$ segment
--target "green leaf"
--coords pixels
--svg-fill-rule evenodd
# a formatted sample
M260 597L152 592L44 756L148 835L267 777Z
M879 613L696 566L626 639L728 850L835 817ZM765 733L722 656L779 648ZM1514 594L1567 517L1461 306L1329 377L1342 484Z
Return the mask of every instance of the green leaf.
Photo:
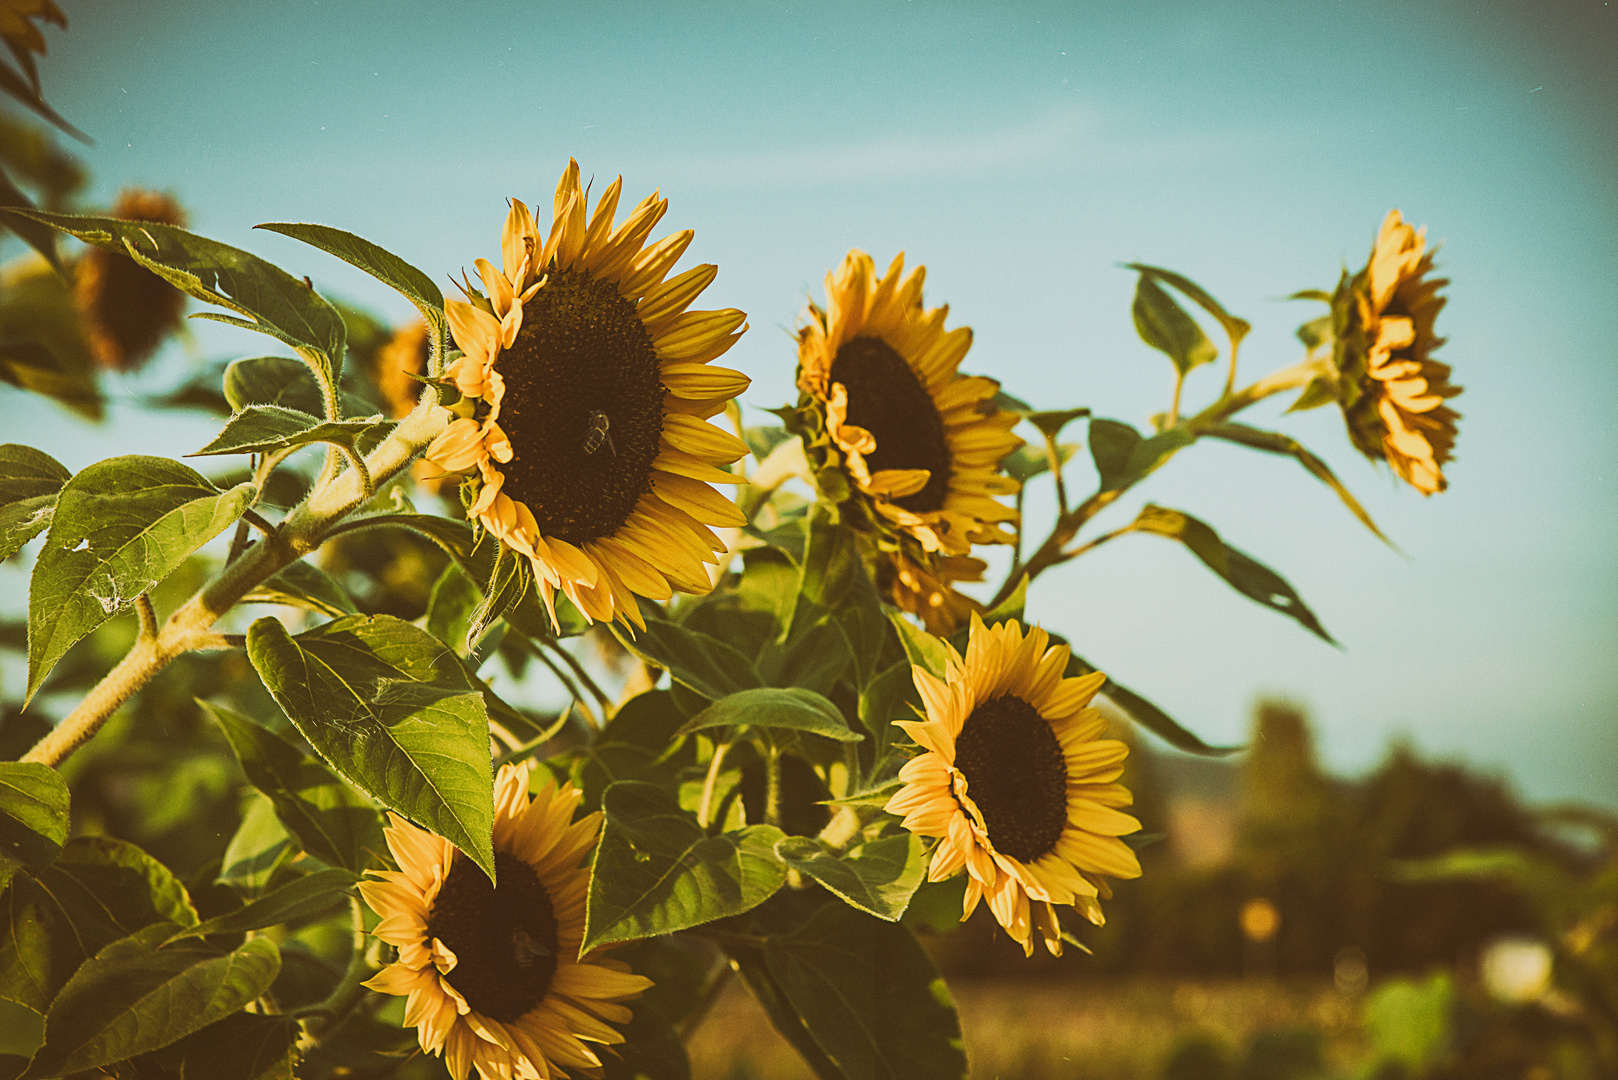
M173 941L184 938L243 933L304 919L329 910L342 901L350 888L360 879L354 874L343 869L327 868L300 876L235 910L178 931L168 940Z
M920 705L919 695L915 689L911 663L908 658L893 664L870 682L860 696L858 704L858 714L862 723L872 735L874 746L873 761L880 761L885 754L893 731L892 720L902 718L909 719L914 715L905 708L907 702Z
M336 310L303 281L257 256L170 225L29 211L9 211L6 218L18 214L48 224L93 245L118 254L124 254L192 296L246 316L245 320L215 315L204 316L268 334L293 347L326 385L335 387L342 366L345 337L344 323Z
M1311 380L1286 411L1288 413L1306 411L1337 401L1337 394L1332 380L1324 375Z
M1336 644L1299 595L1282 577L1244 553L1224 543L1213 528L1183 512L1147 504L1130 528L1181 541L1206 565L1239 592L1253 600L1292 618L1329 643Z
M431 277L397 256L368 240L336 228L317 224L273 222L260 224L254 227L287 235L328 252L358 268L391 287L411 301L433 332L435 339L442 343L445 324L442 293Z
M365 419L327 421L300 411L272 405L255 405L245 407L234 415L215 439L188 457L245 454L273 454L316 443L328 443L352 448L362 439L378 440L396 425L378 415Z
M760 686L760 679L748 658L729 645L706 634L648 615L645 630L631 638L618 622L612 625L613 633L630 652L644 661L669 671L672 678L709 700L717 700L742 690Z
M269 603L301 607L336 617L358 613L353 600L339 583L312 563L301 559L292 563L248 593L240 602L247 603Z
M293 1065L297 1057L296 1045L301 1032L297 1021L287 1016L237 1012L169 1046L157 1055L169 1067L169 1074L188 1080L293 1080Z
M99 421L104 417L105 401L93 370L76 362L74 358L38 341L6 337L0 339L0 381L26 391L52 398L70 410L90 420Z
M361 795L277 734L226 706L199 701L204 710L218 724L251 784L270 798L283 825L306 851L324 863L357 873L374 864L375 855L382 850L382 824L375 808Z
M266 356L236 360L225 369L222 392L233 413L253 405L278 406L317 416L324 413L323 396L314 375L304 363L296 359L282 356ZM376 411L374 406L356 395L339 390L339 398L344 415L367 415Z
M482 601L482 595L479 588L458 564L451 562L444 569L430 591L426 616L426 630L463 657L468 656L467 632L471 617Z
M860 742L865 736L851 730L837 706L820 694L797 687L785 688L756 688L737 692L723 697L694 717L676 733L681 736L712 728L749 726L758 728L795 730L823 736L841 742Z
M164 866L130 843L99 837L79 837L68 841L53 863L35 876L18 871L0 899L0 994L43 1013L78 966L104 945L157 922L171 927L195 924L199 920L183 887Z
M1027 444L1010 453L1001 463L1004 471L1013 478L1025 484L1033 478L1050 471L1049 454L1043 445ZM1078 444L1066 443L1058 445L1059 460L1064 466L1080 448Z
M458 652L464 656L487 655L488 646L485 640L497 622L515 609L534 588L532 565L502 544L496 547L489 579L482 589L482 600L469 612Z
M943 679L946 671L948 650L944 642L911 624L903 615L896 611L889 611L889 620L897 631L910 665L919 667L938 678Z
M1120 421L1097 418L1090 421L1088 437L1090 452L1101 483L1101 491L1120 490L1127 486L1130 460L1135 450L1143 439L1132 426Z
M1330 343L1334 335L1333 316L1328 313L1299 325L1295 333L1297 337L1307 350L1312 353Z
M1397 551L1397 546L1382 533L1370 516L1324 462L1313 454L1298 441L1281 433L1265 431L1236 423L1224 423L1208 429L1205 434L1252 448L1294 457L1313 475L1332 489L1355 517L1376 536Z
M776 850L786 863L812 878L854 907L888 921L898 921L924 878L928 860L922 840L913 833L906 832L870 841L840 856L828 850L823 843L810 837L788 836L778 843Z
M193 553L235 521L249 505L254 489L245 483L222 493L190 467L165 458L130 455L93 464L70 479L61 491L52 523L32 573L29 603L29 671L26 695L30 700L51 669L73 645L174 572Z
M43 257L52 268L61 274L62 268L56 245L56 233L51 229L39 223L20 216L5 215L5 223L25 242ZM33 209L33 203L4 170L0 168L0 207L10 208Z
M967 1069L959 1023L947 986L911 932L903 926L877 919L839 903L827 903L791 933L769 936L763 950L769 972L821 1049L846 1077L862 1080L938 1080L945 1077L966 1077Z
M0 997L0 1076L17 1076L26 1068L27 1062L43 1042L44 1032L44 1017L42 1013L23 1004ZM6 1061L8 1057L22 1059L13 1067Z
M1022 414L1024 418L1030 422L1044 434L1055 439L1064 427L1073 420L1091 415L1091 411L1087 406L1060 410L1039 410Z
M273 802L261 793L255 793L248 805L241 822L228 844L222 859L219 881L250 897L262 894L280 868L300 852L301 846L282 824Z
M807 547L803 560L799 600L792 614L791 632L798 633L823 620L828 620L843 633L855 670L856 686L863 687L876 673L875 669L886 633L880 599L866 572L853 530L833 521L830 510L823 502L811 511Z
M1240 751L1241 746L1221 747L1209 745L1169 716L1153 703L1109 677L1099 691L1129 716L1131 720L1155 734L1176 748L1191 753L1207 756L1221 756ZM1070 658L1063 676L1069 678L1083 676L1099 670L1083 658L1070 652ZM1069 644L1061 635L1051 634L1052 644Z
M1220 303L1194 282L1172 271L1140 263L1130 263L1128 268L1175 288L1214 317L1221 325L1235 348L1251 330L1251 324L1245 320L1229 314Z
M280 967L279 950L269 939L258 936L227 955L194 940L160 947L169 929L158 923L108 945L83 964L64 987L47 1014L45 1042L26 1073L28 1080L74 1073L125 1060L168 1045L239 1010L269 987Z
M59 773L47 765L29 762L0 762L0 889L20 867L37 873L54 860L66 842L69 806L69 792Z
M1206 337L1200 327L1167 292L1158 286L1150 275L1142 274L1139 279L1132 309L1136 329L1144 342L1169 356L1182 377L1198 366L1217 360L1218 351Z
M690 814L681 811L671 794L651 784L624 780L608 787L603 797L604 824L593 862L581 955L600 945L670 933L747 911L772 896L785 883L786 867L773 849L784 834L772 825L756 825L714 837L706 836Z
M457 657L427 632L390 616L348 616L293 637L276 619L256 620L248 632L248 655L272 695L310 744L349 782L459 847L494 880L492 769L486 708L481 692Z
M330 865L358 873L374 863L374 857L384 847L379 816L367 800L333 775L325 766L309 758L282 737L225 706L198 701L204 710L217 722L237 756L250 783L270 799L281 822L308 853Z
M0 561L6 560L50 524L60 489L72 474L51 457L31 447L18 444L0 444Z
M1024 616L1029 579L1026 574L1020 578L1017 586L1009 596L994 608L983 613L981 617L986 626L994 626L1007 621L1021 621Z

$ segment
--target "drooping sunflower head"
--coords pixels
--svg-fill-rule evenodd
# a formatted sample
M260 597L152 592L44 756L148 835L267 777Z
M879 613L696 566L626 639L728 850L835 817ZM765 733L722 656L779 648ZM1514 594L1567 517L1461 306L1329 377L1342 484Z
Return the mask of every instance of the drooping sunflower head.
M943 880L964 867L968 877L963 920L985 896L998 923L1031 955L1036 936L1057 956L1063 946L1054 906L1073 905L1097 926L1103 921L1099 900L1111 894L1101 875L1132 879L1141 873L1135 854L1119 837L1139 830L1139 821L1122 811L1133 799L1119 780L1128 748L1121 740L1103 738L1106 722L1090 702L1106 679L1101 673L1066 679L1069 648L1050 645L1047 633L1036 627L1025 631L1013 620L989 628L974 613L965 659L948 647L947 671L943 680L916 666L912 676L926 708L925 721L897 721L925 751L901 768L902 787L885 806L913 832L938 839L929 869L929 881Z
M1386 460L1399 476L1426 496L1446 489L1442 466L1452 458L1459 414L1446 403L1463 389L1450 383L1451 366L1435 361L1431 354L1445 341L1434 333L1435 320L1447 300L1438 293L1448 280L1433 277L1433 252L1425 248L1425 233L1404 222L1398 210L1390 211L1383 223L1366 267L1340 286L1333 306L1338 327L1334 349L1337 393L1352 441L1368 458Z
M922 308L923 267L903 276L904 256L899 254L879 279L870 255L854 249L826 279L827 306L809 305L807 322L799 332L797 384L801 392L800 409L812 417L804 440L818 468L839 467L853 497L866 508L862 517L881 532L911 537L923 551L965 556L973 543L1011 543L1018 514L993 497L1016 492L1017 481L998 472L1001 460L1022 442L1010 432L1018 418L994 405L999 383L989 378L962 376L958 369L973 339L969 328L943 329L948 307Z
M93 247L80 258L75 267L75 298L93 359L103 368L125 372L137 371L152 356L163 341L180 327L185 298L178 289L124 255ZM186 219L182 207L168 195L136 189L124 189L112 209L112 216L123 220L183 226Z
M950 637L975 613L984 611L983 604L953 588L956 583L981 581L988 564L982 560L964 556L938 555L914 561L901 552L894 552L891 557L878 563L877 586L882 595L904 611L920 619L928 632L940 637Z
M610 1045L624 1041L617 1028L632 1018L624 1002L640 996L652 983L620 962L593 954L579 960L590 871L580 863L597 842L600 812L571 820L582 793L548 779L531 798L527 766L505 765L496 777L494 839L498 885L448 842L393 815L385 836L399 871L368 871L379 879L360 882L362 897L382 919L372 933L397 949L397 960L364 985L385 994L408 995L404 1023L415 1028L423 1051L443 1054L451 1076L464 1080L474 1067L483 1080L543 1079L575 1073L601 1076L601 1057L587 1044Z
M502 236L503 269L478 259L482 292L467 284L468 302L448 301L445 311L461 355L445 371L471 406L427 451L428 459L447 471L473 473L477 492L468 515L530 561L547 606L559 588L588 618L642 623L634 596L666 600L674 589L700 594L711 588L707 568L726 547L709 527L746 524L736 506L708 485L742 481L723 467L748 453L744 442L706 422L750 383L739 371L710 366L746 330L741 310L687 311L718 270L710 263L667 277L694 235L689 229L648 245L647 238L668 207L654 192L614 228L621 178L608 186L589 215L577 163L571 160L556 190L551 228L541 233L526 205L513 199Z

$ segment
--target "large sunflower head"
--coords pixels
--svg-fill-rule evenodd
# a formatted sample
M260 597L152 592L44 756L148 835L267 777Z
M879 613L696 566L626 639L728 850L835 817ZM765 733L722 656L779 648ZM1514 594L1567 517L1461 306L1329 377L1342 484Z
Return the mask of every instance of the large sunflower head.
M899 254L879 279L870 255L854 249L826 279L826 308L811 304L799 336L797 381L813 430L804 437L819 467L839 466L854 498L865 506L864 519L883 532L911 537L924 551L966 555L973 543L1011 543L1018 514L993 497L1016 492L1017 481L998 472L1000 461L1022 441L1010 432L1019 419L993 404L999 383L987 378L963 376L957 371L973 339L969 328L943 329L948 307L922 308L923 266L903 277L904 256Z
M613 1025L628 1023L632 1013L622 1002L639 997L652 983L620 962L592 955L579 960L590 871L580 863L597 842L601 813L571 820L582 794L549 778L531 798L527 766L505 765L496 777L494 837L498 886L448 842L393 815L385 836L399 871L368 871L382 880L362 880L359 891L381 920L372 933L398 950L398 959L364 985L386 994L408 995L404 1023L415 1028L423 1051L443 1054L451 1076L464 1080L473 1067L483 1080L544 1080L573 1073L601 1076L601 1057L586 1044L620 1044L624 1038Z
M746 330L741 310L687 311L718 272L711 263L667 276L694 236L689 229L648 245L647 238L668 207L654 192L614 228L621 178L610 184L589 214L577 163L571 160L556 189L551 226L543 233L524 204L513 199L502 236L503 270L480 258L481 291L467 284L467 302L447 301L446 314L461 355L445 371L464 397L463 412L428 449L427 458L445 470L474 475L469 516L531 562L542 598L551 606L558 588L589 618L641 623L635 595L666 600L674 589L700 594L711 588L707 568L726 547L709 527L746 524L737 507L708 484L743 482L723 467L748 453L744 443L707 422L750 382L738 371L710 366Z
M123 372L137 371L155 353L159 345L180 327L185 298L177 288L123 255L92 247L75 266L75 296L92 356L100 367ZM182 207L169 195L137 189L122 190L111 212L113 217L125 220L183 226L187 221Z
M925 750L901 769L902 788L885 805L912 832L939 839L929 869L929 881L943 880L964 867L968 875L963 920L985 896L996 919L1030 955L1036 935L1058 956L1063 943L1054 905L1073 905L1097 926L1103 922L1099 899L1111 895L1100 875L1131 879L1141 873L1136 855L1119 837L1140 829L1139 821L1120 810L1132 803L1131 793L1118 782L1128 749L1122 741L1104 738L1105 720L1089 703L1106 679L1101 673L1065 679L1069 648L1050 645L1046 632L1008 621L989 628L974 614L965 659L948 647L947 672L942 680L916 666L912 677L926 707L925 721L897 721Z
M1399 476L1426 496L1446 489L1442 466L1452 458L1459 414L1446 403L1463 389L1450 383L1451 368L1430 356L1445 341L1434 333L1435 320L1447 300L1438 293L1448 280L1429 276L1434 268L1433 253L1425 248L1425 230L1410 227L1395 208L1384 219L1367 266L1340 287L1335 305L1338 328L1334 350L1337 392L1353 443L1370 458L1386 460Z

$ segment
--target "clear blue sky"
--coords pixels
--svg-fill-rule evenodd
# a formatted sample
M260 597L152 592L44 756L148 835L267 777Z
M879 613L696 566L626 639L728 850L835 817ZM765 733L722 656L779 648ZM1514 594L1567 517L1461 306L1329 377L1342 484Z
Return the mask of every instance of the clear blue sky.
M1257 326L1242 356L1249 376L1296 360L1295 325L1312 311L1277 298L1302 287L1330 287L1343 263L1362 264L1380 217L1395 205L1442 243L1451 301L1441 320L1465 415L1450 492L1426 501L1355 455L1328 408L1283 422L1336 468L1409 558L1386 550L1295 464L1213 445L1176 459L1141 495L1195 513L1290 578L1346 649L1334 650L1224 588L1181 549L1153 537L1131 538L1042 579L1030 615L1073 637L1086 655L1214 741L1241 739L1257 693L1286 693L1311 707L1328 761L1349 773L1371 766L1400 732L1425 749L1507 772L1532 798L1586 797L1618 806L1618 563L1611 550L1618 527L1618 365L1612 329L1618 291L1618 15L1605 3L744 4L108 3L63 0L71 29L51 32L43 76L52 103L97 141L81 152L104 203L126 182L168 188L182 197L198 230L263 254L328 289L402 321L407 305L325 255L249 227L267 220L315 220L358 231L438 275L494 254L507 195L543 204L570 153L599 184L622 172L628 199L659 187L672 201L665 227L697 229L687 261L721 265L709 298L750 311L752 330L730 357L755 380L746 402L771 407L791 397L793 328L807 294L851 245L928 264L928 296L977 332L966 366L1045 406L1083 405L1139 425L1167 404L1168 365L1133 336L1125 261L1145 260L1185 271ZM129 448L130 410L98 434L43 405L10 424L6 437L41 445L75 467ZM196 353L217 356L262 352L264 339L198 323ZM179 454L207 440L206 425L178 423L142 448ZM1215 392L1218 376L1204 368L1187 390L1193 404ZM189 361L177 349L157 374L174 378ZM1031 530L1049 520L1038 495Z

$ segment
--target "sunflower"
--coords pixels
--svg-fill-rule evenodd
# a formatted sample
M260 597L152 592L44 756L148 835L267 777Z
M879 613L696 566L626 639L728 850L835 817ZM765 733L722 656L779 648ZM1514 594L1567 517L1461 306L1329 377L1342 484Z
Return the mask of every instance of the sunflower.
M423 320L416 319L396 329L388 341L373 354L371 374L388 412L395 419L402 419L414 409L420 390L420 379L427 375L431 346L428 328Z
M917 563L900 552L895 552L889 559L878 563L878 587L882 594L902 610L917 617L929 632L940 637L948 637L965 624L973 613L984 611L983 604L953 588L956 582L980 582L988 564L981 559L961 556L935 556Z
M940 839L929 866L929 881L944 880L964 866L968 875L963 921L985 896L996 919L1030 956L1036 934L1056 956L1063 945L1054 905L1073 905L1096 925L1103 923L1099 899L1111 895L1101 873L1125 879L1140 876L1136 854L1119 837L1140 829L1139 821L1120 810L1133 802L1130 792L1117 782L1129 748L1119 740L1101 738L1106 722L1089 703L1106 679L1101 673L1064 679L1070 651L1065 645L1050 647L1047 633L1036 627L1024 632L1014 620L988 628L974 613L965 660L947 644L947 673L942 681L916 666L912 676L926 708L924 721L897 721L925 750L899 771L903 785L885 806L913 832Z
M811 440L824 465L836 462L868 508L873 522L912 538L924 552L967 555L973 543L1011 543L1018 514L992 496L1016 493L1018 482L998 472L999 462L1022 442L1009 432L1019 419L993 404L1000 384L990 378L962 376L957 370L973 339L969 328L943 329L948 307L922 308L923 266L901 279L905 257L900 253L879 280L870 255L854 249L826 279L827 308L810 304L807 323L799 332L797 385L822 439Z
M1343 331L1338 334L1334 358L1338 370L1337 389L1352 442L1369 458L1386 460L1399 476L1426 496L1446 489L1442 466L1453 457L1459 414L1445 403L1463 390L1449 382L1451 367L1432 359L1430 354L1445 342L1434 334L1435 319L1446 302L1438 293L1448 280L1428 277L1434 267L1432 252L1425 250L1425 232L1408 225L1395 208L1384 219L1367 266L1339 289L1336 306Z
M178 289L124 255L92 247L75 265L75 299L85 328L87 341L94 360L103 368L125 372L137 371L154 353L163 340L180 328L185 297ZM122 190L110 214L122 220L184 226L186 219L181 205L167 195L135 189Z
M541 595L554 616L554 591L559 588L588 618L643 623L634 596L666 600L674 590L702 594L711 588L707 567L726 546L708 526L740 526L744 515L708 484L744 482L724 467L749 452L743 442L705 422L750 384L739 371L709 366L746 330L741 310L687 311L717 273L710 263L667 277L694 235L689 229L647 246L646 239L668 207L654 192L613 228L622 178L609 185L589 217L577 163L571 160L556 189L552 226L542 235L525 204L512 200L502 236L503 270L480 258L476 264L486 293L466 284L468 302L449 301L444 308L461 356L446 367L446 376L465 398L463 412L428 449L427 458L447 472L475 474L469 516L532 563Z
M601 1076L601 1059L585 1043L618 1044L624 1037L611 1025L628 1023L632 1012L621 1003L640 996L652 983L620 962L596 956L579 959L590 871L579 864L597 841L600 812L571 820L582 794L567 783L558 788L550 777L531 799L527 766L505 765L494 780L494 843L498 886L493 888L484 872L444 840L394 815L384 836L401 870L368 872L382 879L360 882L362 897L382 919L372 933L398 950L398 960L363 985L389 995L408 995L404 1023L415 1027L423 1051L444 1054L450 1075L463 1080L474 1066L482 1080L546 1080L572 1072Z

